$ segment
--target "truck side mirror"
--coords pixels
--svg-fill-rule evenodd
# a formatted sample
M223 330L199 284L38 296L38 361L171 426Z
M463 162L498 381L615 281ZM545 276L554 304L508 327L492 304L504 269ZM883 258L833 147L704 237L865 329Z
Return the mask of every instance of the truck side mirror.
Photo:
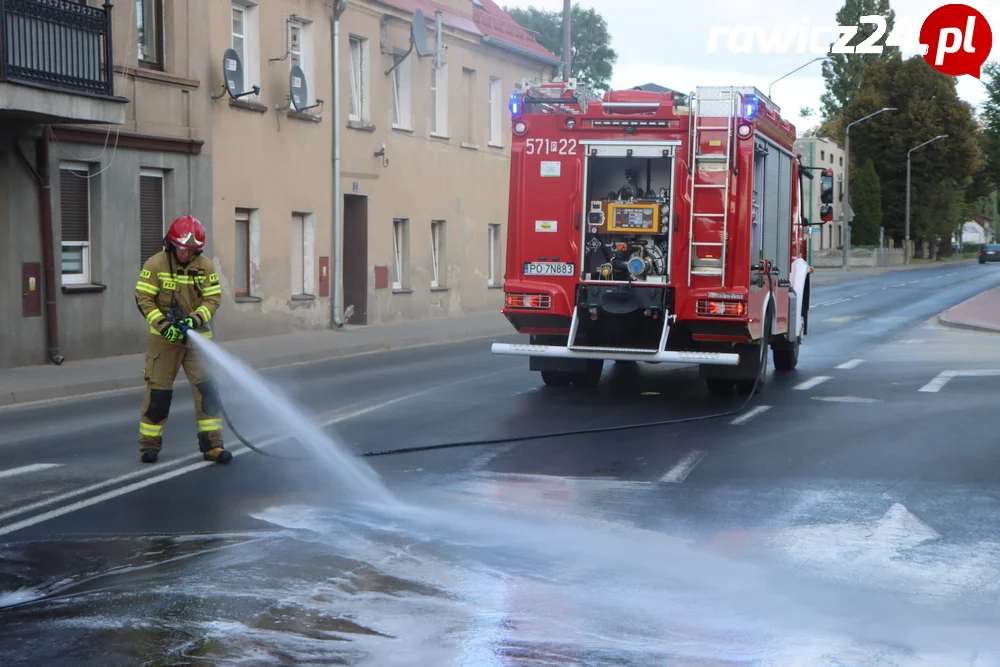
M820 218L823 222L827 222L832 221L833 217L833 207L828 203L821 206L820 211Z
M825 168L822 172L820 184L821 192L820 199L822 204L832 204L833 200L833 192L834 188L833 181L833 171Z

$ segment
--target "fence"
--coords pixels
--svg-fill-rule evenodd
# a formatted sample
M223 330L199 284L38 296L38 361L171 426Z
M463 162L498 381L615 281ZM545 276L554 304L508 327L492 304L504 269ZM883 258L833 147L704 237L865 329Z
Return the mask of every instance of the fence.
M903 265L905 261L905 251L901 248L853 248L850 254L850 267L885 267ZM838 249L813 250L811 265L817 268L835 268L843 266L843 251Z
M0 53L0 80L35 85L50 89L113 96L113 72L111 4L107 3L103 8L86 6L69 0L0 0L0 29L2 33Z

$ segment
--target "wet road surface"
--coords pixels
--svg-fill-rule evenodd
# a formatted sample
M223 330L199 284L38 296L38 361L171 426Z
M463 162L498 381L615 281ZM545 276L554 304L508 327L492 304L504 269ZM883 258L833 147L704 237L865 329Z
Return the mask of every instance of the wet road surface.
M351 472L304 459L278 459L251 452L230 438L236 458L228 467L199 462L189 392L176 392L160 464L139 464L136 440L140 393L106 396L0 411L0 664L7 665L730 665L1000 665L1000 453L992 417L1000 378L998 337L939 327L933 315L1000 282L996 266L965 266L886 275L815 287L810 327L796 373L772 375L762 394L725 418L660 427L363 459L399 500L400 506L371 506L350 490ZM489 341L368 355L264 373L337 441L355 452L482 438L489 439L735 411L742 399L709 399L695 369L607 364L601 387L585 392L544 387L523 359L490 356ZM309 453L236 386L228 386L226 406L243 434L277 455L302 456Z

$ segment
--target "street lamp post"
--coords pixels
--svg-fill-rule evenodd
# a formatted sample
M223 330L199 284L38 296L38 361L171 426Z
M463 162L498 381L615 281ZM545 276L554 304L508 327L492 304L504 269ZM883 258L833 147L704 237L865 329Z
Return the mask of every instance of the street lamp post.
M918 149L939 139L948 138L949 135L939 135L910 149L907 153L906 192L905 228L904 237L904 264L909 264L910 260L910 249L909 245L910 237L910 206L911 184L911 154Z
M850 128L854 125L864 121L886 111L894 111L899 110L896 108L883 108L869 115L848 124L845 133L844 200L846 208L844 216L845 223L842 238L843 255L842 266L845 270L849 270L850 264L850 234L853 210L850 201L850 192L849 171L850 167L849 134Z
M771 89L775 83L800 70L812 63L821 60L830 60L829 56L823 56L815 58L795 69L778 78L769 85L767 97L771 100Z

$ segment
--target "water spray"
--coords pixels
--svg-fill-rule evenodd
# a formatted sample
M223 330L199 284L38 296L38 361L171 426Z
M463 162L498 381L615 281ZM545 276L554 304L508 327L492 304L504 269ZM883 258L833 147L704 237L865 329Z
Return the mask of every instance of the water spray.
M650 428L719 419L735 415L743 411L757 393L764 373L760 372L756 377L754 384L745 401L734 409L719 413L689 417L604 427L600 427L498 438L461 441L363 452L356 454L357 458L374 457L466 447L484 446L589 434L615 432L636 429ZM255 446L241 435L226 411L224 401L219 397L220 410L223 418L237 439L249 449L259 454L274 458L290 460L302 460L314 458L310 456L293 456L281 455L265 451ZM189 327L183 324L183 311L178 318L175 312L171 312L170 321L176 323L186 337ZM769 285L769 294L773 295L773 279L769 270L765 269ZM762 340L762 345L767 345L768 341Z

